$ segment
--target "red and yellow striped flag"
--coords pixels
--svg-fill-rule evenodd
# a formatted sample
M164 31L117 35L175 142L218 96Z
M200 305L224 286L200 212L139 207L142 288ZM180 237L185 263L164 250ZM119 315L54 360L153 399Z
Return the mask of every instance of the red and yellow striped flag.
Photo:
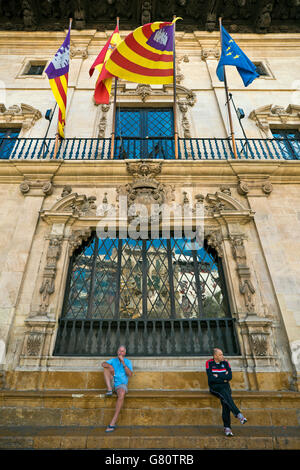
M67 96L68 80L69 67L70 57L69 58L70 50L70 40L71 24L69 30L65 39L62 45L59 49L45 71L48 77L51 88L59 107L58 126L58 132L60 137L64 138L64 131L66 115Z
M171 22L157 22L145 24L135 30L116 46L105 64L105 71L100 78L104 79L110 76L118 77L132 82L148 84L168 84L173 83L173 57L175 21L180 18L176 18Z
M98 69L99 75L95 86L94 97L95 101L98 105L104 103L108 105L111 91L112 83L113 76L109 74L107 78L103 78L105 75L105 65L107 61L111 55L116 46L121 42L121 38L119 32L117 25L114 31L96 59L93 64L89 71L91 77L95 69Z

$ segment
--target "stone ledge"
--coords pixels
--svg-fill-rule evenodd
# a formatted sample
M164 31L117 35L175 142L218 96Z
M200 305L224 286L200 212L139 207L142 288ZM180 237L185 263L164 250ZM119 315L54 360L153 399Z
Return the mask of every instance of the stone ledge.
M7 449L109 449L222 449L300 449L300 427L288 426L284 427L260 426L248 426L243 427L231 426L235 437L224 439L222 426L119 426L114 433L109 435L105 434L105 426L83 426L79 427L67 426L55 426L51 427L39 426L7 427L9 426L0 427L0 449Z

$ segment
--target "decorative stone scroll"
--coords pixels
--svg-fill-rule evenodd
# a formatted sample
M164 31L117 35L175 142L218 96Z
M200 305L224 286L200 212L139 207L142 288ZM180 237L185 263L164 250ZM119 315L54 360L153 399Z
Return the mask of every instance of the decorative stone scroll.
M81 246L82 242L88 240L92 233L92 230L89 228L83 228L85 229L74 230L69 238L69 256L71 256L78 247Z
M272 137L270 126L286 125L300 127L300 105L290 104L286 107L271 104L255 109L249 114L249 118L255 121L256 125L263 131L265 135Z
M19 186L19 188L21 192L24 196L30 195L31 196L47 196L52 194L53 190L53 185L51 181L33 180L24 179L24 180Z
M273 190L273 186L268 175L261 175L261 177L255 179L250 177L249 176L246 180L240 179L237 185L237 190L240 195L245 196L269 196Z
M0 105L0 125L4 126L8 126L15 125L20 127L27 132L30 128L34 125L36 121L42 118L41 112L37 109L29 105L21 103L20 105L13 105L8 108L2 103Z

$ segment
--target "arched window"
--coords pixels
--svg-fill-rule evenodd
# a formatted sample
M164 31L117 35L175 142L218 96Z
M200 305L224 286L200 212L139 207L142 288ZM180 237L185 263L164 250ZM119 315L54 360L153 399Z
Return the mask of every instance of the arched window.
M187 238L154 239L150 240L134 239L100 239L95 235L75 251L71 259L63 308L57 340L55 354L103 355L115 350L119 342L126 343L129 355L196 355L208 353L212 347L218 345L231 354L238 353L237 343L230 313L221 260L213 249L205 243L203 247L196 246Z

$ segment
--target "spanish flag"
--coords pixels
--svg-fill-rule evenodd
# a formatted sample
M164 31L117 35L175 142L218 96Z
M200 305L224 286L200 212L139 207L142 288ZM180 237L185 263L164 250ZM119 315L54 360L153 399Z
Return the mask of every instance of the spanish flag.
M102 79L101 74L104 68L106 62L109 58L116 46L122 41L119 33L118 26L117 26L104 47L96 59L89 71L90 76L92 76L95 69L97 69L99 73L95 88L94 95L95 102L98 104L104 103L108 104L110 96L112 84L112 76L109 75L108 78Z
M60 137L64 138L64 130L66 114L67 97L68 79L70 56L70 40L71 24L67 35L62 45L57 52L45 71L48 77L52 91L59 107L58 126L58 132Z

